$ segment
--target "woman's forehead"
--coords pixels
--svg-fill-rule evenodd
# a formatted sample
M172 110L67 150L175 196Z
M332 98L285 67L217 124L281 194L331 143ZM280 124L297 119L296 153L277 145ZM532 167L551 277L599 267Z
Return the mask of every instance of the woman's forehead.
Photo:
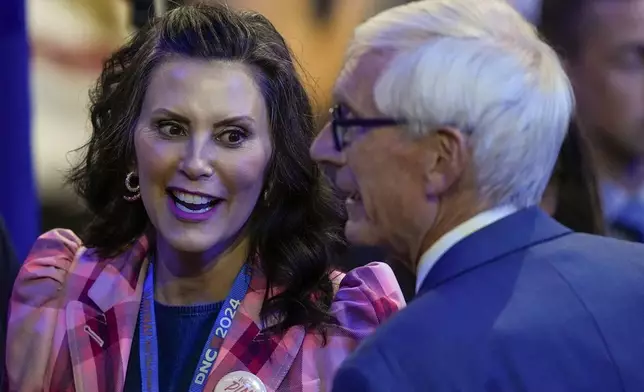
M197 59L175 59L159 65L152 74L145 99L144 110L154 110L158 108L162 108L189 113L213 115L219 112L223 115L266 117L266 110L263 97L248 67L241 63L217 61L208 61Z

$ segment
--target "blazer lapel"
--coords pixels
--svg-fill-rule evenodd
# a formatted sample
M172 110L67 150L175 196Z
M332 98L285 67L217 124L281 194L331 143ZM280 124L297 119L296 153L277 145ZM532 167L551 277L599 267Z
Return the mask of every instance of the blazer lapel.
M306 333L303 327L294 327L282 336L268 336L261 331L275 324L263 324L260 318L260 312L266 290L264 277L259 273L255 273L249 289L236 314L229 332L223 342L216 361L208 378L205 390L213 390L219 381L226 375L235 371L245 371L256 375L262 380L268 391L275 391L279 387L292 365L303 343Z
M484 228L472 234L456 244L441 257L425 279L419 291L419 295L445 282L479 266L495 260L499 257L547 240L569 234L571 230L560 224L537 207L531 207L519 211Z
M114 259L97 262L93 260L85 263L81 260L73 274L81 275L86 282L77 301L70 302L66 308L66 322L68 342L73 369L75 392L98 392L119 391L123 390L132 341L139 311L144 276L147 271L148 262L145 256L147 249L147 241L143 236L130 251ZM84 255L80 257L94 257Z

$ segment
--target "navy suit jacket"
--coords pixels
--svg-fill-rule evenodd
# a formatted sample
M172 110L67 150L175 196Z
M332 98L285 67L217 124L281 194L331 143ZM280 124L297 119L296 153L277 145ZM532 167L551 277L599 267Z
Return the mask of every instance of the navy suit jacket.
M528 208L509 216L469 236L448 250L429 273L412 303L378 329L339 369L333 387L334 392L389 391L487 391L582 392L644 391L644 245L572 232L536 208Z

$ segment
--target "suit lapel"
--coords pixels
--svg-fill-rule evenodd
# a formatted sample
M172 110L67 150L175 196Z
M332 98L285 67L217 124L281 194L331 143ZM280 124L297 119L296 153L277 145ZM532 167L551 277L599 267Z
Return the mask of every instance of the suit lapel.
M268 336L261 331L273 324L264 325L260 317L260 312L266 290L266 282L261 273L255 272L250 287L235 316L228 334L223 342L217 359L208 379L205 390L213 390L221 378L234 371L245 371L255 374L262 380L268 391L275 391L282 382L289 370L303 343L306 334L303 327L294 327L282 336Z
M419 291L419 295L459 275L479 266L495 260L502 256L554 238L569 234L571 230L561 225L537 207L532 207L521 210L474 233L457 243L442 256L428 274Z
M143 236L130 251L114 259L102 261L90 260L83 262L82 258L92 258L92 255L82 255L76 269L72 273L80 277L79 281L86 282L77 301L70 302L66 308L66 322L68 341L73 370L75 390L79 392L96 392L119 391L123 389L132 341L139 311L143 282L148 263L145 257L147 249L147 241Z

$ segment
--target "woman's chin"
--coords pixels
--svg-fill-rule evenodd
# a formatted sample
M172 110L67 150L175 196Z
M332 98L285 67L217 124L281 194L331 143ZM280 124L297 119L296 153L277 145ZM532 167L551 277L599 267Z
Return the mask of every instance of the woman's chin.
M207 234L203 232L183 232L181 233L168 233L168 235L163 235L165 240L175 251L183 253L204 253L211 249L221 242L219 239Z

